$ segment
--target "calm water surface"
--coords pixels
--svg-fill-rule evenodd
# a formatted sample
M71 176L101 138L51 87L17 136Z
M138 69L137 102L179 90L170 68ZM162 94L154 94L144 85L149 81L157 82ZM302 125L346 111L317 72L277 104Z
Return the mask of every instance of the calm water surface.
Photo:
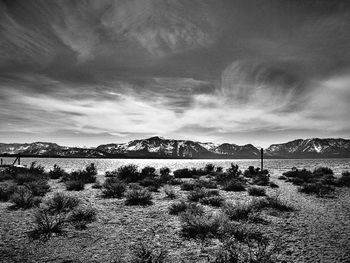
M215 159L193 159L189 160L169 159L100 159L58 158L21 158L21 164L25 165L29 165L34 161L43 166L48 170L52 169L53 165L56 164L68 171L82 169L87 165L91 163L95 163L99 173L104 173L105 171L117 169L119 166L129 164L135 164L140 168L147 166L152 166L158 169L162 167L169 167L172 171L181 168L202 168L208 163L212 163L217 166L221 166L225 168L229 167L231 163L238 164L241 170L247 169L250 166L260 167L260 160L248 159L221 160ZM310 169L312 170L317 167L322 166L330 167L338 176L342 172L350 169L350 158L345 159L268 159L264 160L264 168L269 170L271 175L279 175L283 172L289 170L293 167ZM12 163L15 158L3 158L4 163Z

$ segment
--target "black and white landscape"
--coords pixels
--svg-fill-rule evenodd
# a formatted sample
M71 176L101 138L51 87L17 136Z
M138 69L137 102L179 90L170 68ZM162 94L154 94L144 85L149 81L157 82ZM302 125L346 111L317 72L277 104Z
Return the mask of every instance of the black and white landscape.
M289 263L350 263L350 0L0 0L0 263L44 262L65 263Z

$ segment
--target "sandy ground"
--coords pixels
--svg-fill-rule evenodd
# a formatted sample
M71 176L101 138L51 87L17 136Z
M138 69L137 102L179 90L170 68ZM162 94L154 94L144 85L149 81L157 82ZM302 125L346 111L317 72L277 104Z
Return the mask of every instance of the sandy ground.
M79 198L98 210L98 221L91 224L85 231L70 230L66 236L54 237L47 242L29 241L26 233L33 228L32 221L34 209L13 211L8 209L10 203L0 203L0 262L112 262L115 257L128 254L130 245L140 240L153 243L155 247L167 249L168 253L168 262L206 262L207 257L217 246L215 239L203 245L199 241L183 239L179 234L180 228L179 216L169 215L168 210L170 204L177 201L166 199L164 192L154 193L154 204L148 207L132 206L124 206L124 199L108 199L100 198L100 189L92 189L89 184L83 192L66 192L63 184L51 179L50 183L52 190L47 197L61 191ZM277 194L296 208L296 212L282 213L273 213L267 212L263 215L271 223L259 227L268 234L274 233L281 236L281 242L285 245L285 249L279 258L283 262L350 262L350 188L336 189L336 198L319 198L299 193L296 187L286 182L273 179L281 188L275 189L267 188L267 194L272 195ZM219 191L228 200L248 200L252 198L245 192L229 192ZM186 198L187 192L182 191L176 186L179 197ZM99 174L99 181L103 183L104 177ZM209 207L205 207L209 210L218 210Z

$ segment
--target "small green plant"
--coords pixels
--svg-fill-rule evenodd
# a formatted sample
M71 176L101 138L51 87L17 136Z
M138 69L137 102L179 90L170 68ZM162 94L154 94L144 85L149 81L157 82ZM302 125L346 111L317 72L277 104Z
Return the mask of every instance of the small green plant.
M110 197L117 198L121 198L126 190L126 184L122 181L120 180L116 177L110 177L108 178L107 178L102 187L103 188L102 191L103 196L108 198Z
M153 203L152 200L152 194L147 190L142 188L140 189L131 189L126 192L126 199L125 204L128 205L150 205Z
M265 196L266 194L266 190L264 188L256 187L251 187L249 188L248 189L248 194L252 196Z
M186 202L182 200L176 203L171 204L171 206L169 208L169 214L176 215L180 213L185 211L186 210L188 206Z
M81 207L74 210L73 210L71 214L67 220L72 224L73 224L75 228L81 230L86 229L86 228L88 224L93 222L97 220L96 219L97 212L95 209L91 208L85 208Z
M48 211L52 214L59 213L66 213L71 211L79 205L80 201L78 198L68 196L62 193L56 193L53 197L45 202L45 206L46 206Z

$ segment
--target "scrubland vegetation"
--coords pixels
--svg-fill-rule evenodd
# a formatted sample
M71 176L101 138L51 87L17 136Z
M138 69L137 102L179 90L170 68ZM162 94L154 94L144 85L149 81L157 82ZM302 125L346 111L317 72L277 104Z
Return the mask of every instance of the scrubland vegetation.
M166 213L176 218L180 228L177 233L180 239L192 240L203 246L214 239L218 242L215 250L207 252L207 262L278 262L277 257L285 251L280 247L278 238L266 234L263 226L271 223L264 212L269 211L284 213L295 212L295 208L276 195L269 195L270 189L279 188L277 184L271 181L268 170L261 171L253 166L242 172L237 165L232 164L227 170L209 163L202 169L181 169L171 172L167 166L158 170L148 166L141 169L134 165L121 166L117 170L105 172L102 183L97 179L97 170L93 163L82 170L67 172L56 165L47 173L42 166L33 163L29 168L11 167L0 172L0 202L10 202L9 209L32 209L32 227L27 236L32 240L48 240L68 233L73 230L78 231L88 231L91 223L99 224L99 211L90 203L77 197L79 192L91 188L97 191L95 198L122 201L126 210L136 206L142 209L148 209L147 206L155 205L154 195L162 195L164 201L169 203ZM296 185L301 193L314 194L321 197L329 195L337 187L350 187L350 172L345 172L337 180L332 170L326 167L320 167L313 171L293 169L278 178ZM130 247L129 258L117 257L114 262L168 262L168 251L142 242ZM68 192L55 192L47 196L51 190L50 181L55 184L62 184ZM245 200L236 200L228 197L235 192L245 196Z

